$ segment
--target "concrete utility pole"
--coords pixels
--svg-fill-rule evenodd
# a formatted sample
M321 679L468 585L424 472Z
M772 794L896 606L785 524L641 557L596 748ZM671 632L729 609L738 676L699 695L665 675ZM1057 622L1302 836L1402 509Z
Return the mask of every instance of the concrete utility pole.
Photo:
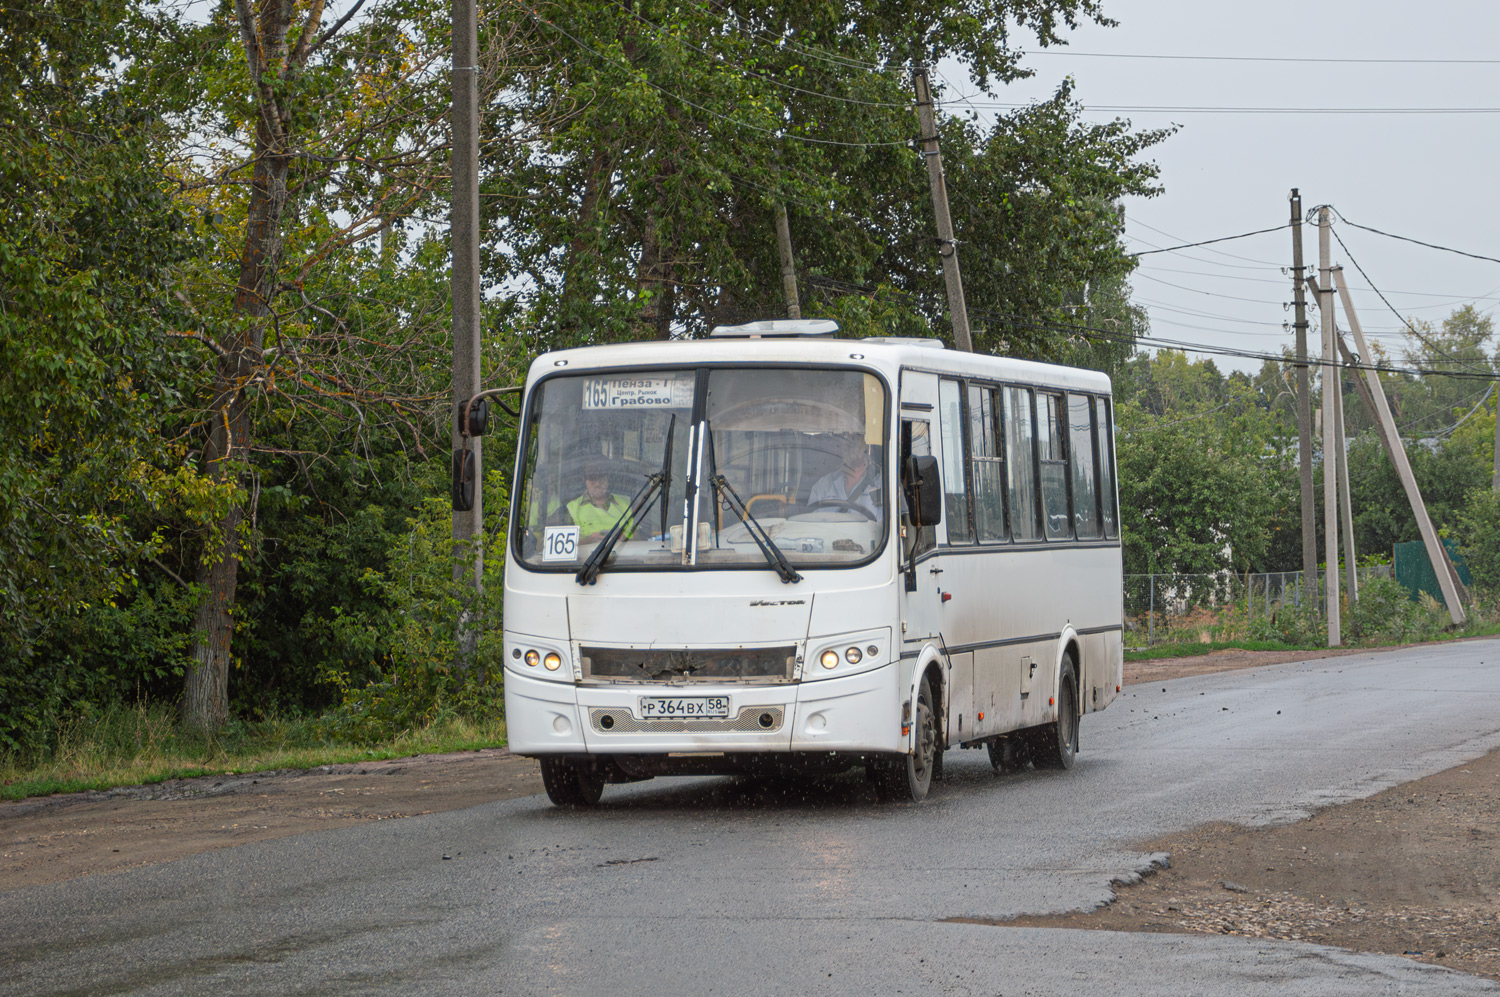
M1296 393L1296 412L1298 428L1302 545L1302 575L1308 584L1315 583L1317 575L1316 533L1312 459L1312 425L1307 354L1307 322L1302 237L1302 201L1298 189L1293 188L1290 195L1291 213L1295 317Z
M1341 620L1339 596L1337 464L1336 447L1342 447L1342 441L1335 439L1337 421L1332 406L1337 396L1336 377L1330 384L1330 371L1335 371L1337 362L1334 341L1333 291L1330 276L1330 212L1326 207L1319 209L1319 304L1322 338L1322 356L1321 379L1322 389L1323 497L1324 501L1326 622L1328 647L1341 645Z
M1432 565L1452 621L1456 625L1464 624L1466 618L1457 588L1455 571L1436 533L1416 483L1376 371L1368 366L1364 372L1389 448L1389 453L1414 514L1427 554ZM1363 358L1370 357L1341 269L1332 272L1359 356ZM1331 287L1324 285L1320 287L1320 295L1333 293Z
M787 318L796 320L801 318L798 290L788 219L785 203L781 202L776 207L776 226L783 284L787 305Z
M1335 378L1335 393L1333 409L1337 442L1336 460L1340 506L1340 513L1343 523L1343 535L1346 591L1351 605L1358 600L1357 564L1352 521L1352 509L1348 471L1342 383L1342 365L1331 368ZM1337 345L1341 340L1335 323L1334 337Z
M452 115L451 276L453 360L452 393L455 414L458 403L478 393L480 386L480 290L478 230L478 51L475 0L452 0ZM451 442L455 453L470 447L473 461L474 491L472 510L453 512L452 537L462 551L464 545L473 544L472 577L476 592L483 573L483 551L475 539L482 535L482 440L476 437L464 438L454 417ZM471 649L475 635L469 630L467 616L459 622L460 649ZM464 565L455 565L456 578L468 570Z
M973 348L963 291L956 245L949 210L930 87L925 65L917 62L913 69L913 79L920 130L921 152L927 164L937 226L940 255L942 259L949 307L957 349L972 352Z

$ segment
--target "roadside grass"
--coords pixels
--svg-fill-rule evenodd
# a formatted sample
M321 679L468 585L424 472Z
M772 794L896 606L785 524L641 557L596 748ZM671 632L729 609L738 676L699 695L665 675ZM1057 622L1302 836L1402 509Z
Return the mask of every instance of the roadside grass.
M1468 606L1468 621L1461 627L1452 626L1444 609L1429 597L1416 603L1381 592L1385 600L1371 599L1352 613L1345 609L1342 647L1371 649L1479 638L1500 635L1500 603L1492 593L1486 593ZM1125 648L1125 661L1137 661L1195 656L1221 650L1276 651L1309 651L1327 648L1322 621L1307 614L1287 631L1302 639L1293 640L1261 639L1248 635L1258 628L1236 608L1200 617L1196 626L1168 631L1161 642L1147 647Z
M1124 653L1125 661L1135 661L1195 656L1221 650L1276 651L1301 650L1316 650L1325 647L1327 643L1287 643L1263 640L1229 640L1205 642L1196 641L1159 644L1144 648L1127 648Z
M166 705L115 706L93 717L78 719L64 727L48 757L33 759L0 756L0 800L15 800L27 797L157 783L178 778L284 770L503 746L506 742L504 721L498 718L477 721L449 714L375 744L353 744L328 738L321 717L273 718L255 722L233 721L213 736L183 725L174 709Z

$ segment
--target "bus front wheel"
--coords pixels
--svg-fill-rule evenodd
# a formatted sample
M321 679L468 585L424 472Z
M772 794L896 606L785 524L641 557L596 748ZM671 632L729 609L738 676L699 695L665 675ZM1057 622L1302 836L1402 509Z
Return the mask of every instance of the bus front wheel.
M930 679L924 677L920 685L915 714L915 750L908 754L876 763L870 771L880 797L890 800L909 799L918 803L927 797L937 765L937 716L933 707L934 697Z
M1056 721L1033 730L1034 739L1031 745L1032 762L1038 768L1060 769L1064 770L1073 768L1078 748L1078 734L1079 724L1076 679L1070 660L1066 660L1058 690Z
M601 774L564 758L549 756L543 756L540 760L541 773L545 790L552 803L559 806L591 806L598 803L602 795L605 780Z

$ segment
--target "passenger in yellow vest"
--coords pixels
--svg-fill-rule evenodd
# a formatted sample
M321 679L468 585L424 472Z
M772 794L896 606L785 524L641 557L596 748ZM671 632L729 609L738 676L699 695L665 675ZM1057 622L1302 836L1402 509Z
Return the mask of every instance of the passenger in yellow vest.
M626 496L610 491L609 473L606 467L591 464L584 474L585 492L567 504L567 510L573 522L580 528L581 542L587 543L598 542L628 510L629 500ZM629 538L634 524L627 522L625 526L625 537Z

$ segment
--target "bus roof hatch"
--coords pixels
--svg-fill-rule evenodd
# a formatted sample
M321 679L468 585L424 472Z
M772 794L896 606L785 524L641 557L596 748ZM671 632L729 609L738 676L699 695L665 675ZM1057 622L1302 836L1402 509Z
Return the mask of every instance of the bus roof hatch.
M777 338L831 336L839 330L838 322L831 320L765 320L730 326L716 326L710 332L711 338Z

